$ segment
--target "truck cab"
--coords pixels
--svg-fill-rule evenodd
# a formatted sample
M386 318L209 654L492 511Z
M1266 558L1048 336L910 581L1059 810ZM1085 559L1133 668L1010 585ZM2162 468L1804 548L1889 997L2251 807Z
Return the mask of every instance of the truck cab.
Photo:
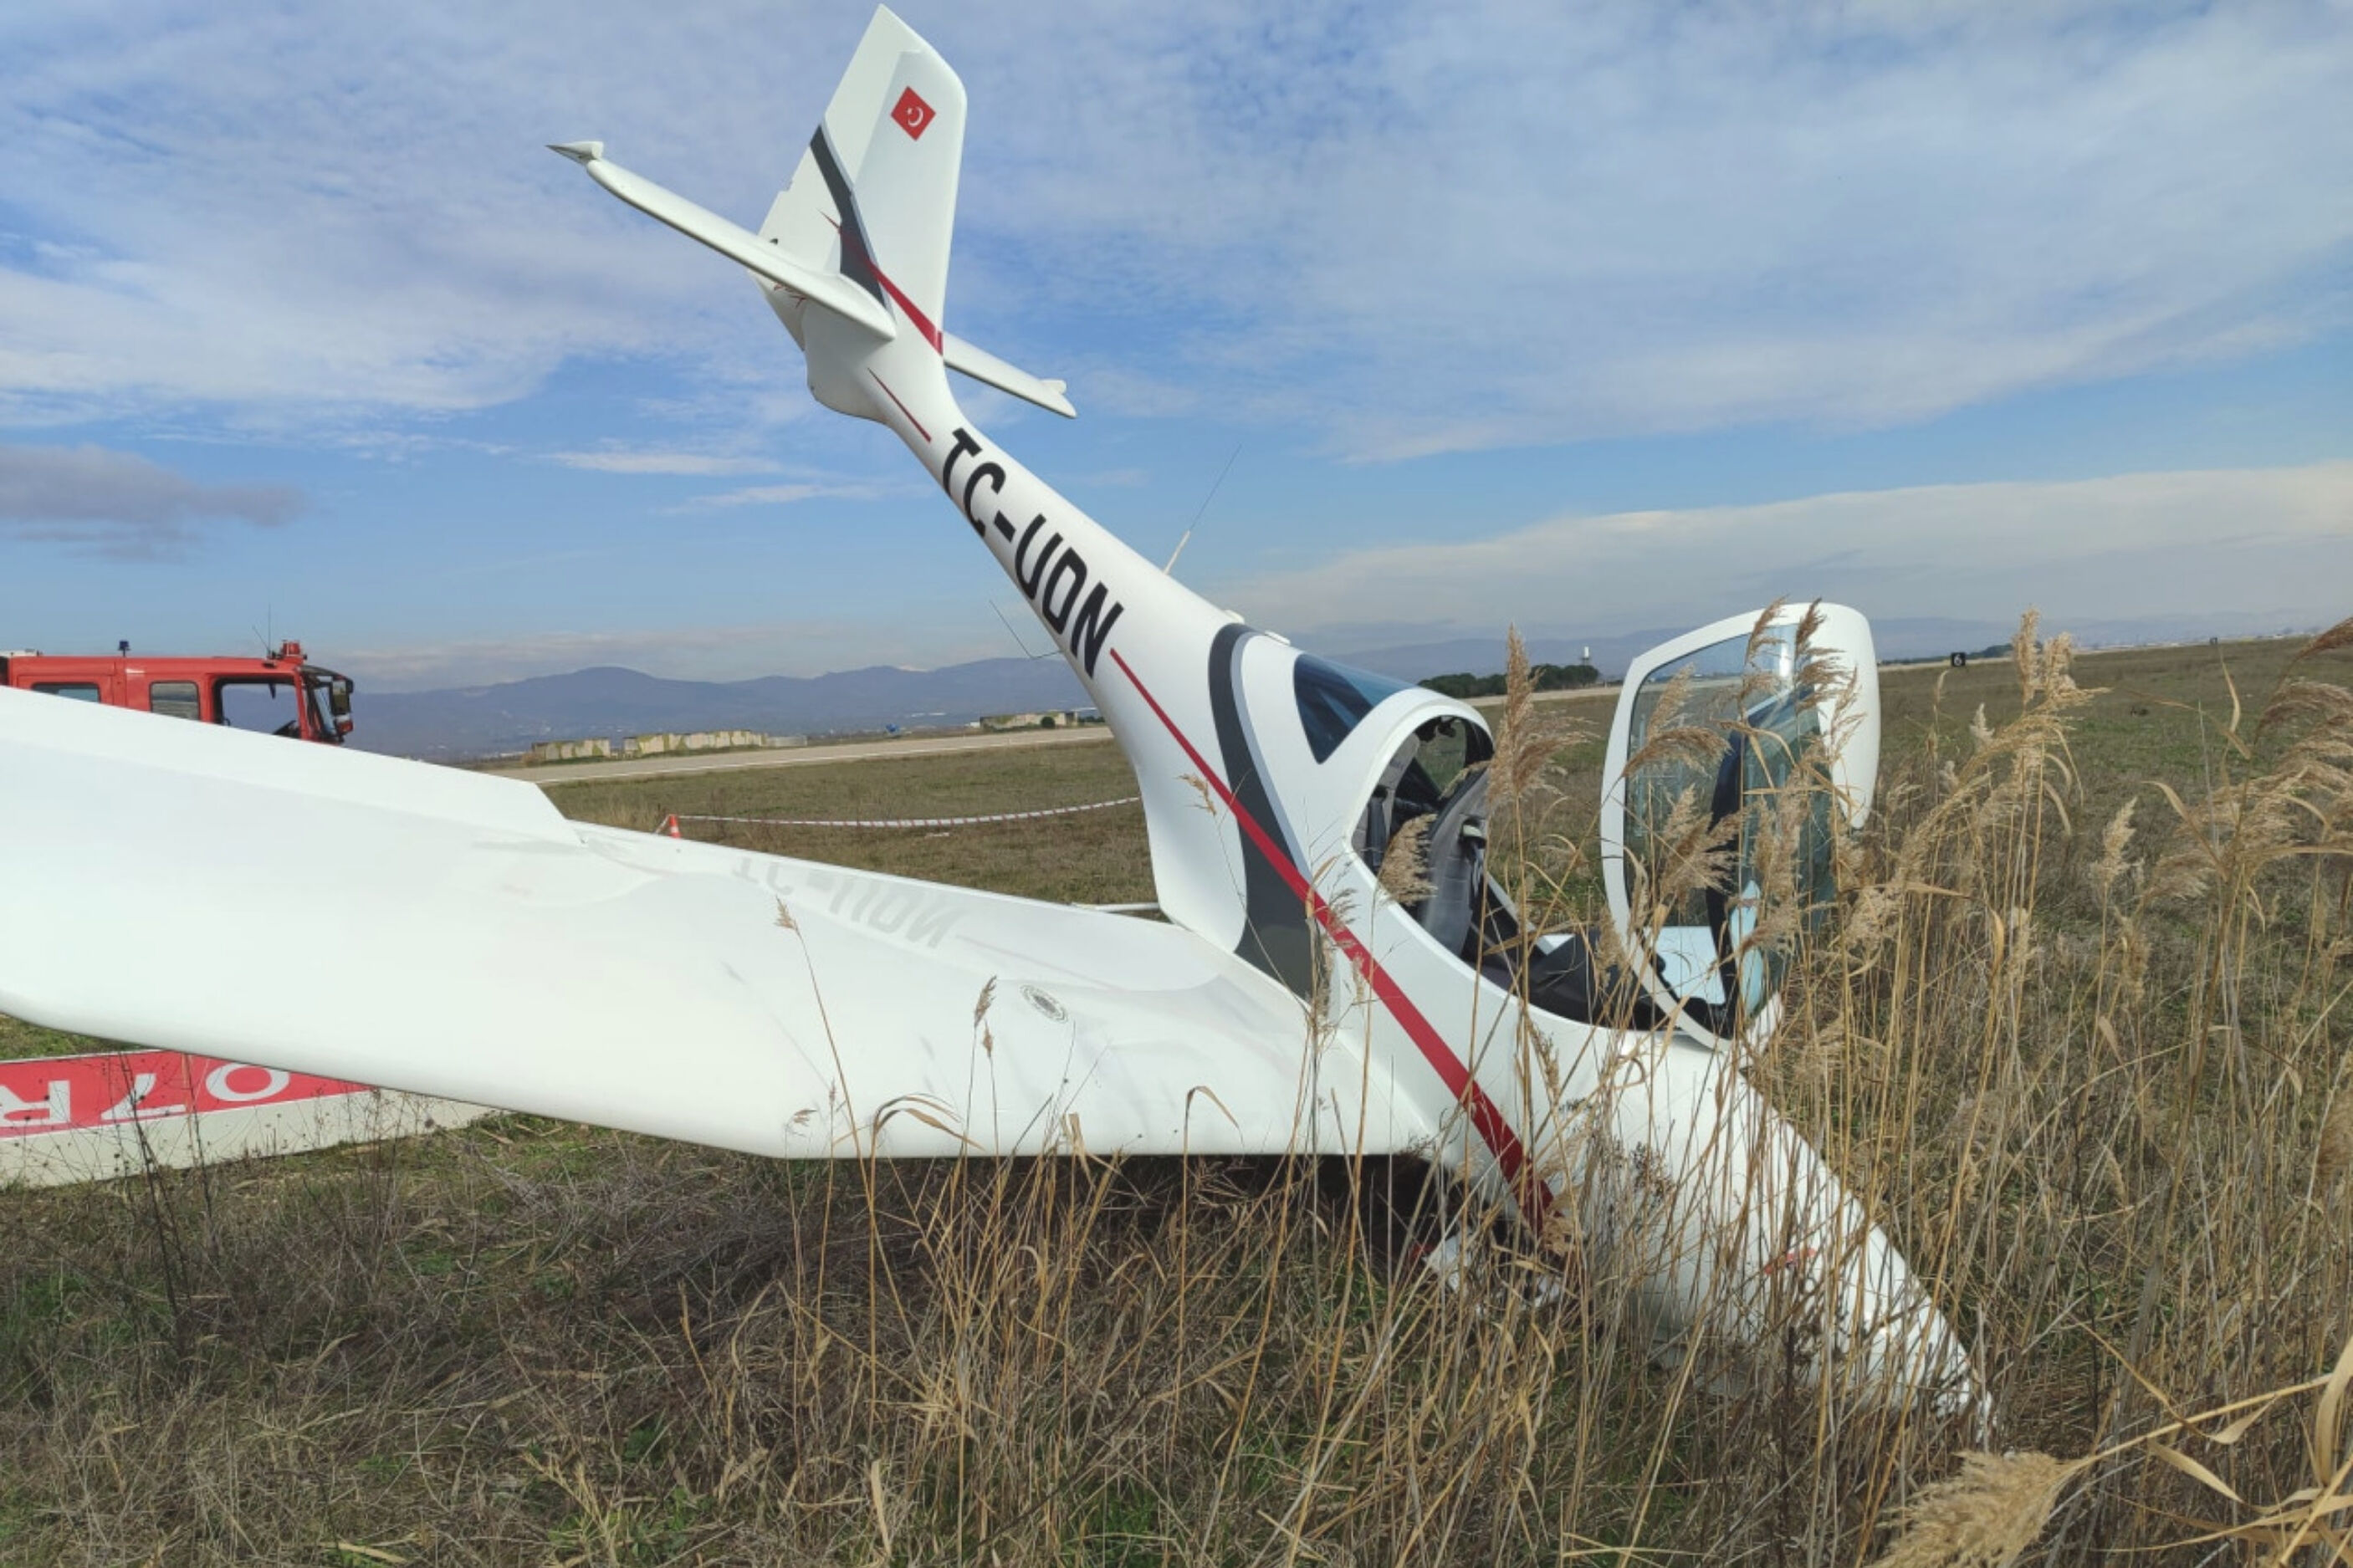
M151 658L130 653L126 643L111 656L50 656L33 651L0 651L0 686L330 744L340 744L352 731L352 681L346 677L307 661L301 643L289 640L261 658Z

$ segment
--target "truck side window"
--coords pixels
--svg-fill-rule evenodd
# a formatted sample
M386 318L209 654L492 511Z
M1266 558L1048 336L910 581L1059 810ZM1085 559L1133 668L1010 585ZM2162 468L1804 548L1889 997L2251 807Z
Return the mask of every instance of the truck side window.
M149 686L149 710L155 713L189 720L200 719L198 686L193 681L153 681Z
M95 703L102 700L98 684L84 682L36 682L30 689L36 692L50 694Z

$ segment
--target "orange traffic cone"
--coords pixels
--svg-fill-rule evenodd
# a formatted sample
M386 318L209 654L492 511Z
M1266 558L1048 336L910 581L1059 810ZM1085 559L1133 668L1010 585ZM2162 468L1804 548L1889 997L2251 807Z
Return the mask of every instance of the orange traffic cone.
M670 814L666 819L660 831L674 838L681 838L682 835L680 828L678 819L675 814Z

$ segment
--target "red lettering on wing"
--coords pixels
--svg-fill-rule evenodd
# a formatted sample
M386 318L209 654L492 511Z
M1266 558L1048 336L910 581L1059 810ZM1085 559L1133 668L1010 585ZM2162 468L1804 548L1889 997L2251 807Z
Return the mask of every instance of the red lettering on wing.
M277 1104L371 1091L366 1085L168 1051L152 1050L92 1054L0 1062L0 1140L174 1117L252 1105Z

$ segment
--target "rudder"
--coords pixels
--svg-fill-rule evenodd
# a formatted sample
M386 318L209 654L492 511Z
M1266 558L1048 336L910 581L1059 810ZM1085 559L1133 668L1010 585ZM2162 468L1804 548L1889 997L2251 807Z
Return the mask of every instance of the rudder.
M944 300L965 118L965 89L944 59L885 6L878 8L787 188L777 196L758 233L808 266L839 272L938 349L942 346Z

